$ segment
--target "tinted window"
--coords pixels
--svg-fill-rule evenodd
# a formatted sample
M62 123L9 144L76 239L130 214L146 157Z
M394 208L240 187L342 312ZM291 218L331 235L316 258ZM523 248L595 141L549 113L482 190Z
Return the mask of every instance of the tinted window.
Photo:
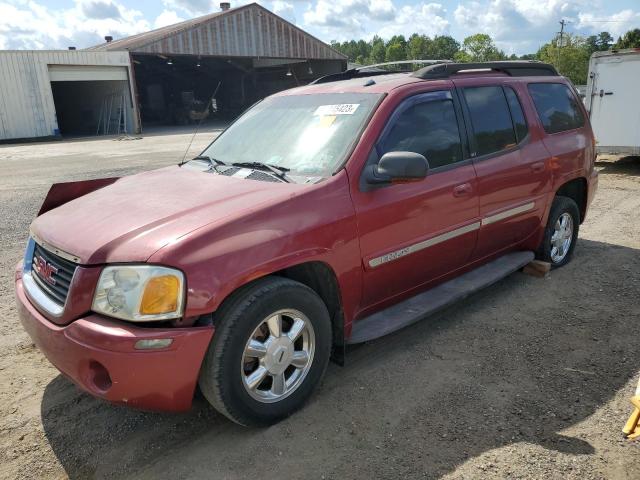
M584 118L581 110L574 96L566 85L550 83L542 83L538 84L530 84L528 88L545 131L550 134L579 128L584 125Z
M466 88L463 91L469 109L476 142L476 155L480 156L496 152L513 146L517 143L509 109L501 86L482 87Z
M463 159L461 141L453 101L449 98L418 103L406 109L398 116L389 132L383 140L382 153L397 151L409 151L422 154L428 161L431 169L457 162Z
M515 92L511 87L505 87L504 91L508 102L518 142L522 141L528 133L528 129L521 105Z

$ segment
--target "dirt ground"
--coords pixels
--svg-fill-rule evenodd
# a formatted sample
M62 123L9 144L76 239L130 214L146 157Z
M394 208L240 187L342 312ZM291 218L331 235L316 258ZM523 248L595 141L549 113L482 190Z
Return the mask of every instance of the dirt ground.
M640 443L630 443L622 439L621 429L632 409L628 401L640 376L638 332L640 315L640 159L600 160L600 190L582 230L574 261L545 280L517 274L432 318L384 338L349 349L345 368L331 364L323 385L303 411L269 429L248 429L232 424L197 397L192 411L178 415L141 412L110 405L80 392L47 362L20 327L13 301L13 268L22 256L29 225L51 183L131 173L173 163L182 157L190 136L170 135L131 141L101 140L0 147L0 478L180 478L315 478L319 479L372 478L448 478L640 479ZM190 153L195 155L214 133L199 133Z

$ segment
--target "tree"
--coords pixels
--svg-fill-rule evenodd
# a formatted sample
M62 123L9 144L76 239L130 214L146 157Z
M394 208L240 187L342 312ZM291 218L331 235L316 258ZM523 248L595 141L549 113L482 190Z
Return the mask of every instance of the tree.
M558 35L550 42L542 46L538 52L537 56L541 61L553 64L560 73L569 78L575 85L583 85L587 83L588 64L591 53L586 38L579 36L565 33L561 46Z
M425 35L413 34L409 39L407 46L407 58L411 60L419 60L426 59L430 58L432 43L431 39Z
M371 42L372 47L370 57L367 63L372 64L378 63L382 63L385 61L386 51L386 47L384 42L379 36L374 36Z
M386 49L385 60L386 62L390 62L406 60L406 56L405 49L401 43L389 43Z
M627 32L621 37L618 40L614 46L615 49L640 48L640 29L636 28Z
M597 35L592 35L586 38L586 47L590 55L595 52L600 51L605 51L609 49L613 43L614 39L608 32L602 32Z
M506 55L496 47L489 35L479 33L465 38L463 42L461 51L456 53L455 58L457 61L466 62L482 62L500 60L506 59Z
M427 59L446 59L453 60L456 54L460 49L460 45L454 38L444 35L446 36L435 36L431 42L431 50Z

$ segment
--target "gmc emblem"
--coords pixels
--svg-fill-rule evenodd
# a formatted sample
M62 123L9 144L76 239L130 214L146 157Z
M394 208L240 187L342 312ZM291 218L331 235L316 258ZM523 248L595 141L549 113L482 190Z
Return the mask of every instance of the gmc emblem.
M48 283L52 285L56 285L56 281L53 277L54 274L58 272L58 268L48 262L40 256L36 255L34 258L34 267L39 276Z

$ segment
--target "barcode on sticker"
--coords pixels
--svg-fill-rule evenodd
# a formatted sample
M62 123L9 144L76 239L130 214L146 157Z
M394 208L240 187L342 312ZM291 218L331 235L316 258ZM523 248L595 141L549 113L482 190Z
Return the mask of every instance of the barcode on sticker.
M359 106L359 104L337 104L335 105L324 105L317 108L315 115L325 116L344 115L353 115Z

